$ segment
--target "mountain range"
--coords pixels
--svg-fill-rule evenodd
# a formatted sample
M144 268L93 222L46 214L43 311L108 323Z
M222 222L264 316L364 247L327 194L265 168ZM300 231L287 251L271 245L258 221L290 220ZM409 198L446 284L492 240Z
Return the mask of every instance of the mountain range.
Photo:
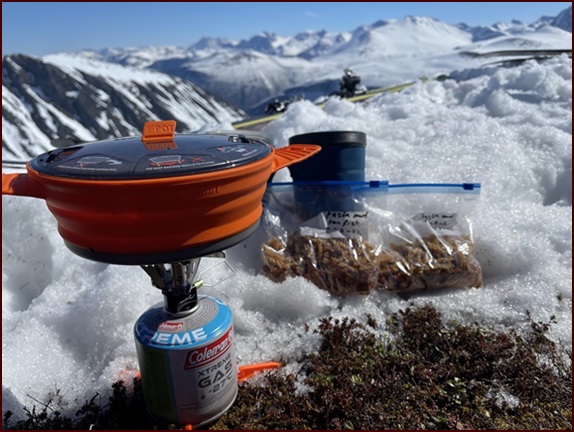
M287 38L273 33L263 33L241 41L206 37L191 46L112 48L49 55L39 58L19 54L4 57L2 64L3 129L2 138L3 158L24 160L51 148L55 140L63 138L81 142L138 134L145 120L176 119L179 132L200 130L208 125L228 123L246 116L260 114L272 98L304 97L311 100L337 89L342 70L351 66L368 88L397 84L476 65L479 60L460 55L468 51L480 52L505 49L571 49L572 7L554 17L542 17L531 25L516 21L485 26L451 25L429 17L410 16L400 20L380 20L348 32L309 31Z
M26 160L42 152L52 149L57 139L72 142L86 142L116 137L138 135L147 120L176 119L178 132L197 130L205 124L232 121L244 117L243 112L188 81L152 70L139 69L67 55L61 56L56 54L38 58L21 55L12 55L4 58L2 64L2 145L3 159Z

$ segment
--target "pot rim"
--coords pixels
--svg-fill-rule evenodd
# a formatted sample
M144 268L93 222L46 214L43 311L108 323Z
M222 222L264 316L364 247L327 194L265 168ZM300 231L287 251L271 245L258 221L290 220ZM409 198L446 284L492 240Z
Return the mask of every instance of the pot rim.
M72 187L107 187L111 188L129 186L139 186L146 187L150 185L163 185L194 182L198 183L203 182L217 180L226 180L243 174L247 171L255 171L268 166L271 168L274 157L273 150L270 154L259 160L243 165L224 169L219 171L185 174L181 174L165 177L126 179L96 179L76 178L52 175L39 172L27 164L27 174L30 175L37 185L56 184L60 186L66 185Z

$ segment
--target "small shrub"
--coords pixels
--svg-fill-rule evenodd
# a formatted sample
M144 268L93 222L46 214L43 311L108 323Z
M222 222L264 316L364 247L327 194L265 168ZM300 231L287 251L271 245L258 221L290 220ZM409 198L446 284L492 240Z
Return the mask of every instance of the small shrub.
M264 374L259 381L240 383L238 399L231 409L209 428L221 430L246 429L495 429L572 429L572 377L571 354L546 337L551 323L531 322L532 332L522 336L513 331L495 332L480 326L461 325L454 322L444 323L439 313L432 306L410 307L392 316L385 324L393 337L385 338L372 332L383 325L367 315L365 325L351 319L322 319L316 331L323 337L319 352L307 353L301 361L301 371L297 377L280 370ZM12 423L9 411L4 414L4 427L10 429L159 429L168 427L156 423L147 414L140 380L135 378L132 391L128 391L121 381L114 384L112 394L103 406L99 394L83 404L73 420L64 416L49 404L45 404L40 412L27 410L27 420ZM308 388L306 392L297 391L302 387Z

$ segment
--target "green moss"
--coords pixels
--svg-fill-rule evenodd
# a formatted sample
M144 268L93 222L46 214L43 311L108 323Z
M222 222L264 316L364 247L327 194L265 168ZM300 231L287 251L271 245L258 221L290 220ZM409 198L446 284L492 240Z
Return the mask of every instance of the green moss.
M323 319L315 331L322 335L322 343L318 351L304 355L298 377L281 370L265 374L262 379L240 384L238 398L233 407L209 428L222 430L245 429L432 429L572 429L572 381L571 354L546 337L551 324L531 322L533 331L524 337L513 332L495 332L480 326L459 325L455 322L445 323L439 313L430 306L415 308L410 307L390 317L384 324L393 337L384 338L372 332L382 325L367 315L364 324L348 319L339 320ZM5 427L24 429L140 429L162 428L147 416L140 381L135 379L133 392L128 392L121 382L114 384L113 394L104 406L96 396L79 409L74 420L63 417L47 405L40 412L28 411L28 420L12 424L10 417L5 415ZM309 389L306 393L299 392L302 383Z

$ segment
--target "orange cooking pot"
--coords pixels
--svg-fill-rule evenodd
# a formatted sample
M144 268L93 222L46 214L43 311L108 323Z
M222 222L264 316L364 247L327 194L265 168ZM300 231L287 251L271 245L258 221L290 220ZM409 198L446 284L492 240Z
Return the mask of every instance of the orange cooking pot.
M53 150L38 156L27 163L27 174L2 174L2 193L45 199L49 209L58 222L58 229L68 248L82 257L107 263L140 265L175 262L202 256L228 248L246 238L257 228L262 211L262 198L270 175L279 169L308 158L320 150L319 146L302 144L276 149L260 139L242 133L225 135L175 134L175 120L145 123L142 136L102 141Z

